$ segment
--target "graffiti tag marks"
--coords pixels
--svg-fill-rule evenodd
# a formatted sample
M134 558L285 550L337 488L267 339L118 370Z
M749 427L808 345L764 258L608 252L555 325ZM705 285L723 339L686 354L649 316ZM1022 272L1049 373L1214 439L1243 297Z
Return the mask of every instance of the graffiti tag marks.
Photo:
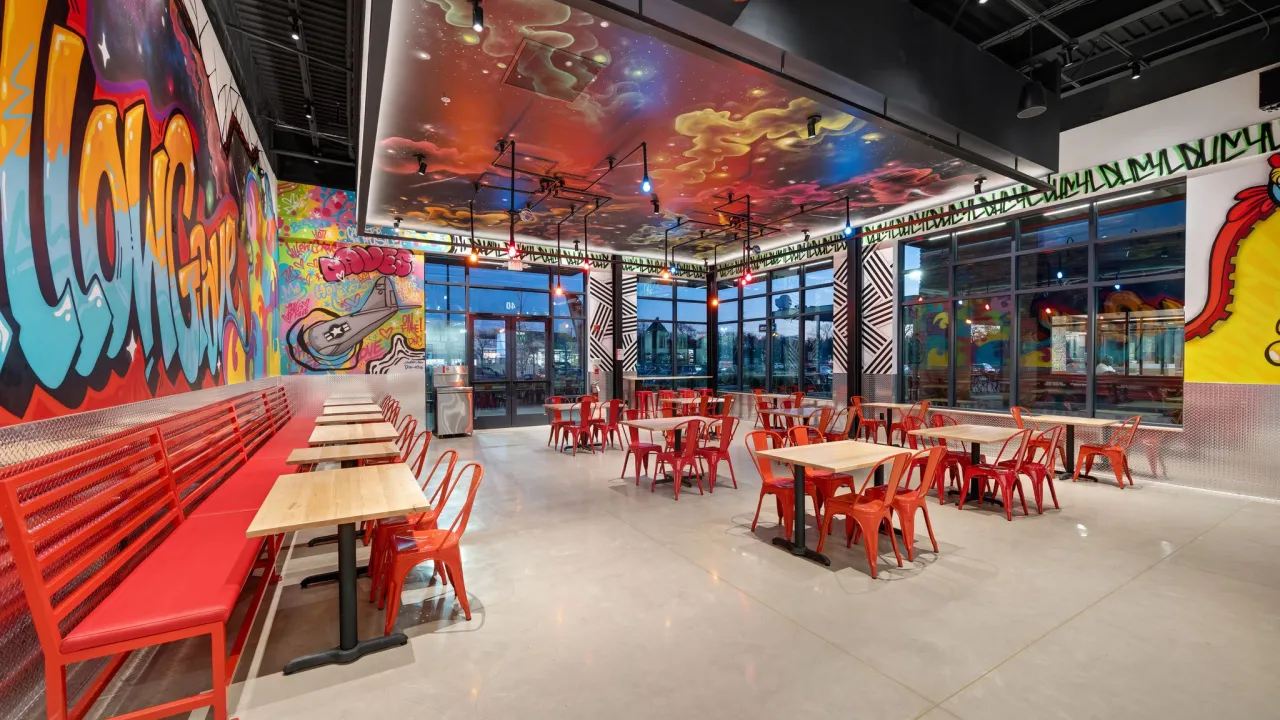
M409 250L401 248L356 245L337 248L332 257L326 256L318 258L317 266L326 282L338 282L349 276L374 272L392 276L409 277L413 269L413 253Z

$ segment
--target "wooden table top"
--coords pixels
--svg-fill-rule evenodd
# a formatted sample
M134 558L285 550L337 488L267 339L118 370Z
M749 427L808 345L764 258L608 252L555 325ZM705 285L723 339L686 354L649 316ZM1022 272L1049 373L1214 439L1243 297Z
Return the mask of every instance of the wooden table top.
M716 423L721 419L698 416L682 416L671 418L660 418L625 420L619 424L650 431L663 432L671 430L692 420L700 420L706 423Z
M290 465L298 465L371 459L385 459L399 456L399 450L392 441L375 442L302 448L293 450L285 462Z
M794 395L789 393L763 393L756 396L753 392L752 396L755 397L769 399L789 399L794 397Z
M971 424L961 424L952 426L922 428L917 430L909 431L911 435L966 442L989 443L1003 442L1012 436L1022 431L1016 428L999 427Z
M821 412L822 407L800 407L802 408L784 409L776 409L768 411L767 415L793 417L802 418L806 418L814 414Z
M308 439L308 445L316 445L371 442L390 440L395 440L399 434L391 423L384 422L349 424L316 427Z
M346 405L326 406L322 411L321 415L336 415L351 414L374 413L382 413L382 408L372 403L363 403L365 404Z
M1120 420L1104 418L1094 418L1060 415L1024 415L1024 417L1041 426L1058 425L1072 425L1086 427L1107 427L1121 424Z
M430 506L413 473L405 463L390 464L306 473L293 473L279 476L247 530L246 537L258 537L300 530L332 526L426 511Z
M324 404L325 407L345 406L351 405L374 404L372 397L368 396L356 396L358 397L342 398L330 397Z
M351 424L381 422L385 421L385 417L381 412L375 413L368 413L337 415L324 415L318 416L315 420L316 425L330 425Z
M840 473L871 467L884 460L900 454L912 452L907 449L862 441L846 441L829 442L759 451L757 455L774 461L829 472Z
M683 404L681 405L698 404L701 402L702 398L669 398L660 400L661 403L668 404ZM709 403L721 403L725 401L725 399L721 397L709 397L707 399Z
M915 404L911 403L879 402L865 402L861 404L865 407L872 407L892 409L903 410L910 409Z

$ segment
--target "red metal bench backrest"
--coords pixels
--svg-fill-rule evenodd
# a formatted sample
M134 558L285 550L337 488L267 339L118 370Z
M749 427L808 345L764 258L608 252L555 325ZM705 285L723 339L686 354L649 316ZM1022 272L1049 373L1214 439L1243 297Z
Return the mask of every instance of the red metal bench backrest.
M74 626L183 519L158 428L148 428L105 443L94 443L0 480L0 516L38 634L46 652L56 651L64 635Z
M287 392L281 385L263 392L263 396L266 404L266 411L275 432L280 429L291 419L292 414Z
M248 460L233 405L226 402L221 402L170 418L158 426L160 430L177 493L186 516Z
M241 439L246 452L251 455L264 443L269 439L274 432L271 422L263 392L255 392L235 397L231 402L240 427Z

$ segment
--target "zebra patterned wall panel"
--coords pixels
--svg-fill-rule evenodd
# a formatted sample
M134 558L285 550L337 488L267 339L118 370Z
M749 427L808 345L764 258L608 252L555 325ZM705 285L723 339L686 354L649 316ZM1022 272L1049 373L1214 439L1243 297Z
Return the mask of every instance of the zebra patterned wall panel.
M863 311L861 319L862 342L861 351L864 374L880 375L891 373L895 369L893 335L895 278L894 271L896 244L888 241L862 247L863 272L862 276L861 299Z
M636 275L631 273L624 273L622 279L621 304L621 320L618 327L622 335L623 365L622 369L624 374L632 374L636 372L638 357L637 332L637 292L638 280Z
M848 286L849 268L847 251L839 251L833 254L833 276L834 280L833 297L833 374L842 375L848 371L848 341L849 331Z
M592 374L592 382L598 382L597 378L608 378L614 369L613 344L614 328L612 272L591 272L588 278L587 298L588 340L588 369ZM599 381L603 392L607 393L612 384L606 381Z

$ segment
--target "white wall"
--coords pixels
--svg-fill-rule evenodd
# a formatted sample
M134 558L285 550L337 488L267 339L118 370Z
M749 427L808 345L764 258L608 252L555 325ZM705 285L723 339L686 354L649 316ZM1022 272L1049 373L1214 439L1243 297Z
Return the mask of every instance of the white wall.
M1233 130L1276 117L1276 113L1265 113L1258 108L1258 72L1252 72L1061 133L1060 139L1060 171L1067 172L1089 168L1183 142L1196 140L1219 132Z

